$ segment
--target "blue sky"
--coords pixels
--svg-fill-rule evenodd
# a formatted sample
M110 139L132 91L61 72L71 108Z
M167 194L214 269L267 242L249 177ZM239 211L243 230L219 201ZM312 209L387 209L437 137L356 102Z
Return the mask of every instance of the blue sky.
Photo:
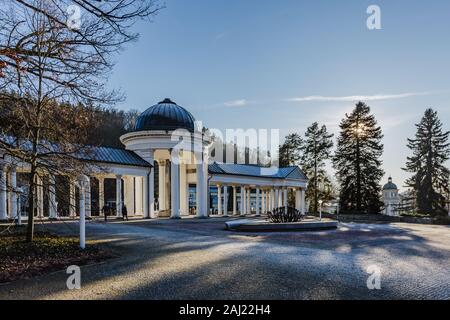
M450 130L450 42L448 38L450 30L450 1L426 1L328 0L305 1L271 0L167 0L165 9L150 23L140 23L135 27L141 34L139 41L128 46L118 58L110 84L111 88L121 88L128 97L118 108L144 110L165 97L169 97L189 110L208 127L223 129L230 128L280 128L282 135L292 132L303 132L314 120L327 125L331 131L337 134L340 119L353 108L355 99L360 98L367 101L383 129L385 136L384 168L387 175L391 174L399 186L409 175L401 170L409 151L406 147L406 139L415 133L414 123L419 121L426 107L432 107L438 110L446 130ZM368 30L366 26L367 7L372 4L380 5L382 30Z

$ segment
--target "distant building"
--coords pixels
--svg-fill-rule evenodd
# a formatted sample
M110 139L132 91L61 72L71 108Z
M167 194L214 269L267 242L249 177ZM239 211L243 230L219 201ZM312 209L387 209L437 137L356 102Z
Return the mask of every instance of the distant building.
M388 183L383 186L382 199L384 203L385 207L383 213L390 216L397 215L397 212L396 207L398 207L400 203L399 189L397 187L392 181L392 177L390 177L389 176Z

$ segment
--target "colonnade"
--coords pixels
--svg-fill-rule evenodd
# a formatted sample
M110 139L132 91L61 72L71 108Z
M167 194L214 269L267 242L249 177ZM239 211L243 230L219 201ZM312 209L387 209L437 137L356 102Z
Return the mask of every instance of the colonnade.
M122 175L107 175L109 179L115 179L116 188L115 203L115 214L118 218L122 216L122 208L125 205L129 214L141 214L145 216L145 197L144 190L147 177ZM81 205L81 197L85 212L88 219L92 214L92 201L91 178L98 178L98 195L96 195L98 202L99 214L103 215L103 208L105 204L105 175L93 175L92 177L84 176L86 180L82 187L78 179L69 179L68 194L62 196L67 197L68 207L68 213L70 217L75 217L77 213L76 193L78 189L78 192L80 200L79 205ZM18 189L17 178L17 166L3 163L0 163L0 220L5 220L17 218L18 213L18 196L23 190ZM56 219L60 214L58 209L57 196L61 189L57 184L55 175L41 172L37 176L36 181L35 204L35 214L37 218L44 218L45 214L49 219ZM44 212L44 190L47 191L48 198L47 212ZM45 175L47 178L47 183L43 183Z
M148 174L137 176L107 173L94 174L90 177L86 177L87 181L82 189L78 180L69 180L68 194L63 196L68 198L69 216L75 217L77 213L76 193L83 192L83 202L85 213L88 218L92 215L92 198L91 179L96 178L98 182L98 192L95 196L98 200L99 211L102 216L102 210L108 200L113 202L117 217L122 217L122 207L126 206L129 215L140 215L153 218L157 217L154 202L154 168ZM196 214L198 218L208 217L209 177L207 159L203 154L204 158L193 165L188 164L184 159L160 160L155 162L159 169L159 211L170 209L170 218L178 218L189 213L189 183L195 171L196 195ZM305 191L303 187L246 184L216 182L211 183L217 187L217 210L219 215L245 215L254 214L258 216L264 214L278 207L288 206L288 193L293 190L295 197L295 208L305 215ZM12 219L16 217L18 205L17 196L17 167L13 165L0 163L0 220ZM35 211L38 218L44 218L44 188L47 194L48 210L45 215L51 218L58 218L59 213L57 201L57 195L60 189L57 185L57 180L54 175L48 174L44 185L44 175L40 174L37 179L36 198L36 206ZM107 179L115 179L115 199L105 199L105 181ZM153 164L153 150L148 161Z
M258 216L262 214L266 214L276 208L288 206L288 191L293 190L295 197L295 208L300 211L303 215L306 213L305 204L305 190L301 188L289 187L265 186L259 186L227 184L217 184L217 207L218 215L228 216L228 214L246 216L244 215L254 214ZM229 187L231 187L232 196L231 208L228 208ZM254 206L251 205L251 200L252 190L254 190ZM238 193L238 187L241 192Z

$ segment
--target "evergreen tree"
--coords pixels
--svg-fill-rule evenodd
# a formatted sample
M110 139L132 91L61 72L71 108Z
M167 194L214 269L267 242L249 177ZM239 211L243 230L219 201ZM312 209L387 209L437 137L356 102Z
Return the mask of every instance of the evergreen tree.
M450 171L445 165L446 161L450 159L450 144L448 141L450 131L442 132L442 124L436 112L431 109L427 109L419 124L416 124L417 131L414 139L408 139L408 148L412 150L412 156L408 157L405 170L414 174L406 182L407 186L413 188L416 194L416 202L417 210L421 213L436 215L447 215L446 204L446 197L449 192L449 183Z
M385 173L381 168L382 163L381 159L383 148L381 141L383 137L381 129L377 124L375 118L370 112L370 107L362 102L358 102L355 108L350 115L346 114L344 119L340 123L341 132L337 142L337 149L333 161L334 166L337 172L338 180L340 184L340 202L341 212L346 213L352 212L361 213L379 213L381 209L382 203L380 200L380 180Z
M318 212L318 203L319 197L323 200L331 200L329 199L324 199L328 190L331 188L331 182L325 171L325 161L330 157L333 144L332 138L333 134L328 133L326 126L319 127L319 123L315 122L307 129L302 149L303 153L302 158L302 167L306 174L309 180L306 196L310 200L312 212Z
M301 158L301 151L303 143L302 137L298 133L294 133L286 136L284 143L279 147L279 167L285 167L294 165L298 165L298 163Z

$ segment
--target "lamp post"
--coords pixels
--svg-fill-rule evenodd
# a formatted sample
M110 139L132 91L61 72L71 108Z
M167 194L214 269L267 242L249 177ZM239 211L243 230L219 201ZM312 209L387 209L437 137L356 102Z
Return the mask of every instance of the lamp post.
M319 219L321 222L322 218L322 205L323 201L321 200L318 201L319 205Z
M78 184L80 191L80 216L79 220L80 226L80 247L81 249L85 249L85 218L86 220L85 211L85 190L86 186L89 182L89 178L85 175L81 175L78 180Z

